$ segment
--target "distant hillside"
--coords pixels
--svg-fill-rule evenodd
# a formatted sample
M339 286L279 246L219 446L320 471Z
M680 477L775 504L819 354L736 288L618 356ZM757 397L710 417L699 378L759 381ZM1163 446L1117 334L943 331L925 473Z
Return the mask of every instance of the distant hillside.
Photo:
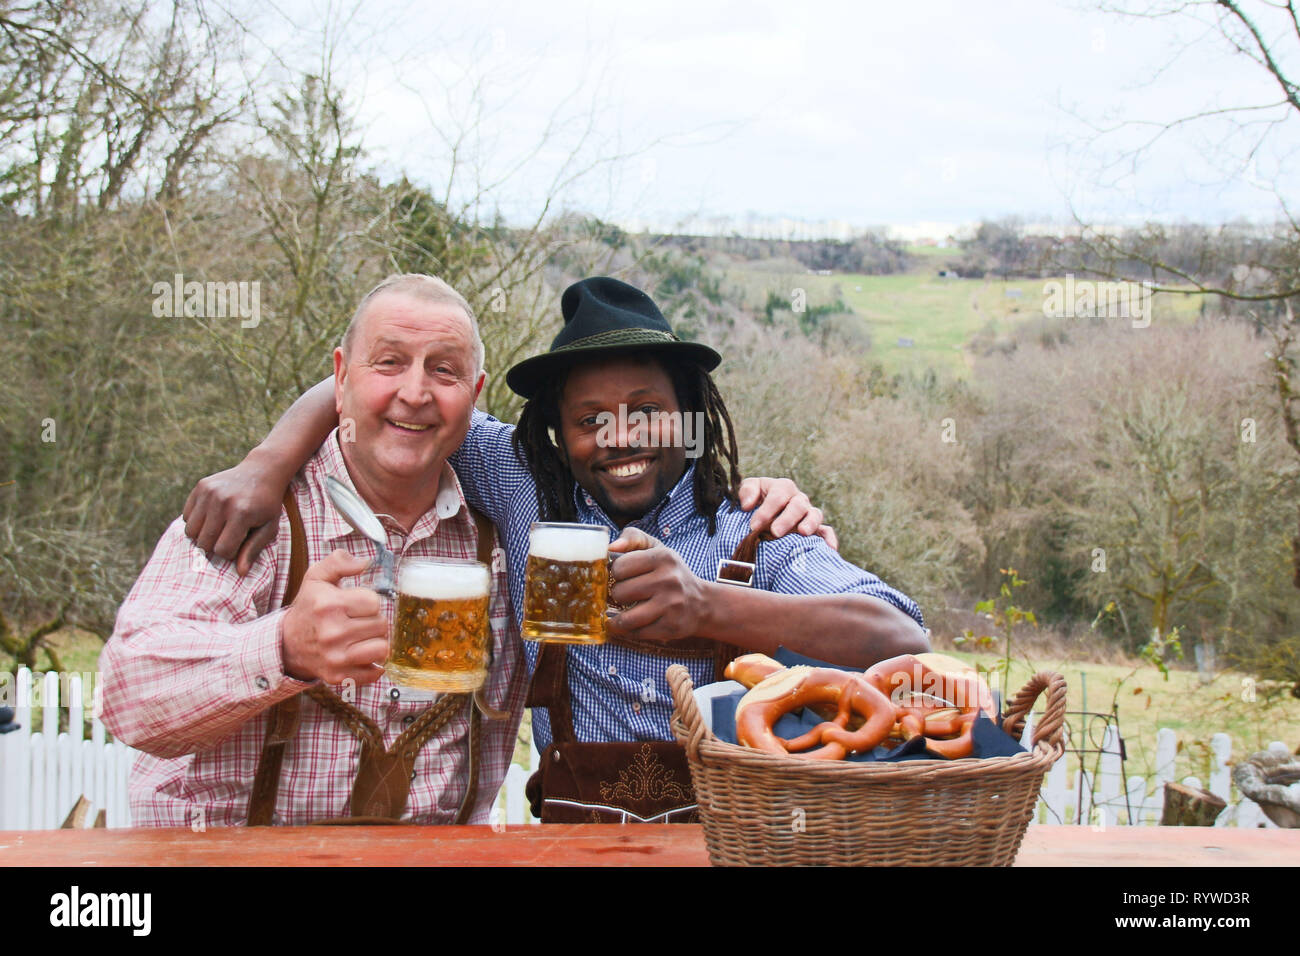
M870 233L849 242L769 240L743 237L629 234L607 224L586 220L574 230L587 238L553 259L552 282L557 289L591 271L593 261L604 258L602 269L648 289L682 336L721 345L749 347L795 335L832 354L858 358L864 366L879 365L886 375L928 372L966 378L974 361L983 356L1005 354L1031 342L1050 344L1060 338L1077 319L1048 319L1044 314L1047 282L1063 281L1067 267L1053 263L1042 237L1021 237L1013 224L986 224L970 239L954 246L907 245ZM1157 294L1152 304L1153 323L1190 322L1200 315L1206 296ZM1055 253L1074 252L1074 246L1056 246ZM1073 271L1086 275L1084 262Z
M731 236L696 236L656 235L648 238L656 244L681 249L713 259L723 258L735 262L759 263L773 260L794 262L810 270L828 270L875 275L885 275L903 272L909 267L910 258L903 244L874 233L865 233L848 242L829 239L808 241L773 240Z
M863 351L868 361L880 363L888 373L933 369L965 377L973 361L982 355L1010 351L1026 340L1055 335L1062 322L1087 320L1048 320L1043 312L1047 279L949 278L940 276L957 250L908 249L910 269L903 274L875 275L844 273L821 275L805 270L774 273L763 262L731 264L726 270L727 285L737 290L740 305L763 320L768 304L777 299L789 308L796 289L805 291L805 315L831 310L823 320L810 323L789 311L784 320L837 347ZM1192 321L1200 314L1202 295L1154 295L1152 323Z

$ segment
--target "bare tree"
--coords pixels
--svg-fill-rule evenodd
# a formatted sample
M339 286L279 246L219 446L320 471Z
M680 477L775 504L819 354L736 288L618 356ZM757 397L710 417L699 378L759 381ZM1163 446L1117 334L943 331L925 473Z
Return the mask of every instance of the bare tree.
M1300 411L1292 383L1299 359L1294 305L1300 293L1300 223L1283 188L1274 186L1278 221L1271 234L1244 241L1229 228L1194 238L1192 249L1173 242L1175 230L1152 224L1141 230L1118 233L1085 224L1080 243L1059 250L1058 263L1104 276L1152 282L1153 292L1177 294L1190 290L1236 304L1271 343L1267 356L1274 398L1288 444L1300 462ZM1104 8L1126 17L1199 24L1228 50L1256 65L1274 95L1192 110L1179 117L1147 117L1095 128L1099 141L1113 134L1138 134L1137 144L1122 150L1115 163L1134 171L1156 144L1176 130L1212 124L1222 132L1222 150L1237 179L1249 174L1266 144L1294 128L1300 117L1300 89L1291 71L1300 53L1300 15L1293 0L1252 5L1240 0L1207 0ZM1293 500L1297 526L1292 541L1293 584L1300 589L1300 500Z
M359 40L333 20L316 36L316 60L305 63L266 49L248 55L256 31L239 14L193 1L71 4L34 2L0 7L0 313L6 347L0 354L0 606L5 611L4 646L25 659L51 622L82 623L102 633L147 549L177 512L194 477L231 463L293 398L328 372L330 351L362 293L392 271L434 271L463 291L479 313L490 362L501 369L540 344L559 323L557 299L568 269L607 259L610 248L594 242L580 220L562 215L565 192L618 159L586 135L594 121L577 100L560 145L554 123L516 162L489 175L471 144L492 118L471 109L462 134L439 122L449 146L438 185L402 174L384 176L369 167L356 104L343 97L334 54ZM561 162L528 220L506 222L494 202L531 157L561 148ZM210 291L178 311L168 290L183 287L256 287L261 308L256 318L212 307ZM491 376L487 408L508 419L516 406L500 375Z
M0 15L0 179L6 188L7 205L66 219L86 203L105 210L129 191L166 197L177 194L183 176L207 140L237 116L243 105L240 96L228 93L217 66L227 45L228 19L214 20L207 7L192 0L140 0L134 3L66 4L35 2L7 7Z

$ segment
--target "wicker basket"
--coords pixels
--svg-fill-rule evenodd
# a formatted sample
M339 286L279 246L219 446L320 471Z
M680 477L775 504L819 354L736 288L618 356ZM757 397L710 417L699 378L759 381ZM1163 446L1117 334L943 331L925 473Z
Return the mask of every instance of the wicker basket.
M762 752L720 741L703 724L687 669L675 664L666 673L674 698L673 731L686 750L711 862L715 865L1011 865L1038 800L1043 775L1063 753L1062 731L1066 704L1066 682L1058 673L1037 673L1011 702L1000 726L1017 737L1037 697L1046 688L1046 712L1034 730L1033 751L1011 757L866 763L810 760Z

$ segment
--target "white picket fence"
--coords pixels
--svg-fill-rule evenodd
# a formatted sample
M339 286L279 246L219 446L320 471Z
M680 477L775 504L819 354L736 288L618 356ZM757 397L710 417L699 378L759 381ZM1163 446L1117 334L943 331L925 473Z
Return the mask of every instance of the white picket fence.
M1178 740L1174 730L1162 728L1157 731L1156 761L1152 780L1133 774L1124 779L1119 740L1115 725L1108 725L1103 736L1100 756L1085 761L1096 769L1067 770L1068 754L1056 763L1045 776L1034 822L1050 824L1071 823L1081 820L1094 826L1158 824L1163 810L1164 786L1174 779ZM1205 783L1195 776L1183 777L1182 784L1208 790L1229 804L1216 820L1215 826L1275 827L1256 803L1239 794L1235 802L1231 782L1232 740L1227 733L1217 733L1211 739L1209 781ZM1281 741L1272 741L1267 749L1290 753ZM1022 741L1032 740L1032 718L1022 736Z
M92 717L91 740L83 739L85 714L98 688L94 674L46 673L36 687L30 670L23 668L15 675L0 671L0 702L13 707L20 729L0 736L0 830L57 829L83 794L92 803L87 825L104 809L108 828L131 826L126 787L128 771L136 752L119 741L109 741L102 723ZM1157 824L1163 804L1163 786L1173 779L1177 740L1174 730L1158 731L1155 777L1150 781L1138 775L1123 779L1117 735L1108 727L1094 781L1088 771L1068 773L1065 757L1046 774L1034 824L1060 824L1080 819L1093 826ZM1211 739L1212 767L1207 788L1230 804L1215 825L1272 826L1257 805L1243 797L1233 803L1230 776L1231 739L1221 732ZM530 815L524 793L525 783L538 764L537 750L530 746L530 768L511 764L493 818L509 824L537 823ZM68 731L58 731L61 709L68 713ZM1192 776L1182 782L1199 788L1203 784ZM1032 719L1027 723L1024 740L1032 735ZM33 716L39 713L41 730L35 730ZM1288 749L1280 742L1273 742L1269 749Z
M525 793L525 787L528 779L539 767L539 755L534 743L529 743L529 767L526 769L517 763L511 764L499 795L497 808L494 812L494 822L502 820L508 824L541 823L538 819L532 816Z
M19 729L0 736L0 830L57 829L83 794L92 804L88 824L104 809L106 827L130 827L127 797L127 775L135 752L119 741L109 741L102 723L93 720L91 740L84 740L84 721L87 703L93 706L94 674L48 672L34 689L30 670L22 667L16 675L0 672L0 699L14 708ZM68 732L59 732L60 710L67 709ZM40 714L41 730L34 729L34 714Z
M91 740L84 739L85 714L94 712L94 695L99 690L95 673L46 673L34 683L32 671L23 667L15 674L0 671L0 704L13 707L18 729L0 736L0 831L54 829L59 827L83 795L92 805L84 823L90 827L103 809L106 828L131 827L126 779L137 751L116 740L109 740L102 722L91 716ZM524 792L527 779L538 763L537 751L530 746L530 770L512 763L493 817L508 823L532 822ZM67 712L67 731L59 732L60 716Z

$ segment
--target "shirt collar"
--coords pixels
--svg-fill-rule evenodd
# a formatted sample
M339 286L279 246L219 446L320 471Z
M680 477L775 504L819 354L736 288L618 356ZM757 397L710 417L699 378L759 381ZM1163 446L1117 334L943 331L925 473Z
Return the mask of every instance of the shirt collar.
M468 509L458 477L449 464L445 461L439 479L439 490L434 507L420 517L407 536L408 542L432 536L440 521L450 519L459 514L467 517ZM339 442L339 430L335 427L318 451L317 462L319 479L324 491L324 478L331 474L360 496L348 470ZM328 501L326 494L327 506L324 510L325 540L332 541L357 533ZM389 516L380 515L380 519L387 529L396 529L396 525Z

